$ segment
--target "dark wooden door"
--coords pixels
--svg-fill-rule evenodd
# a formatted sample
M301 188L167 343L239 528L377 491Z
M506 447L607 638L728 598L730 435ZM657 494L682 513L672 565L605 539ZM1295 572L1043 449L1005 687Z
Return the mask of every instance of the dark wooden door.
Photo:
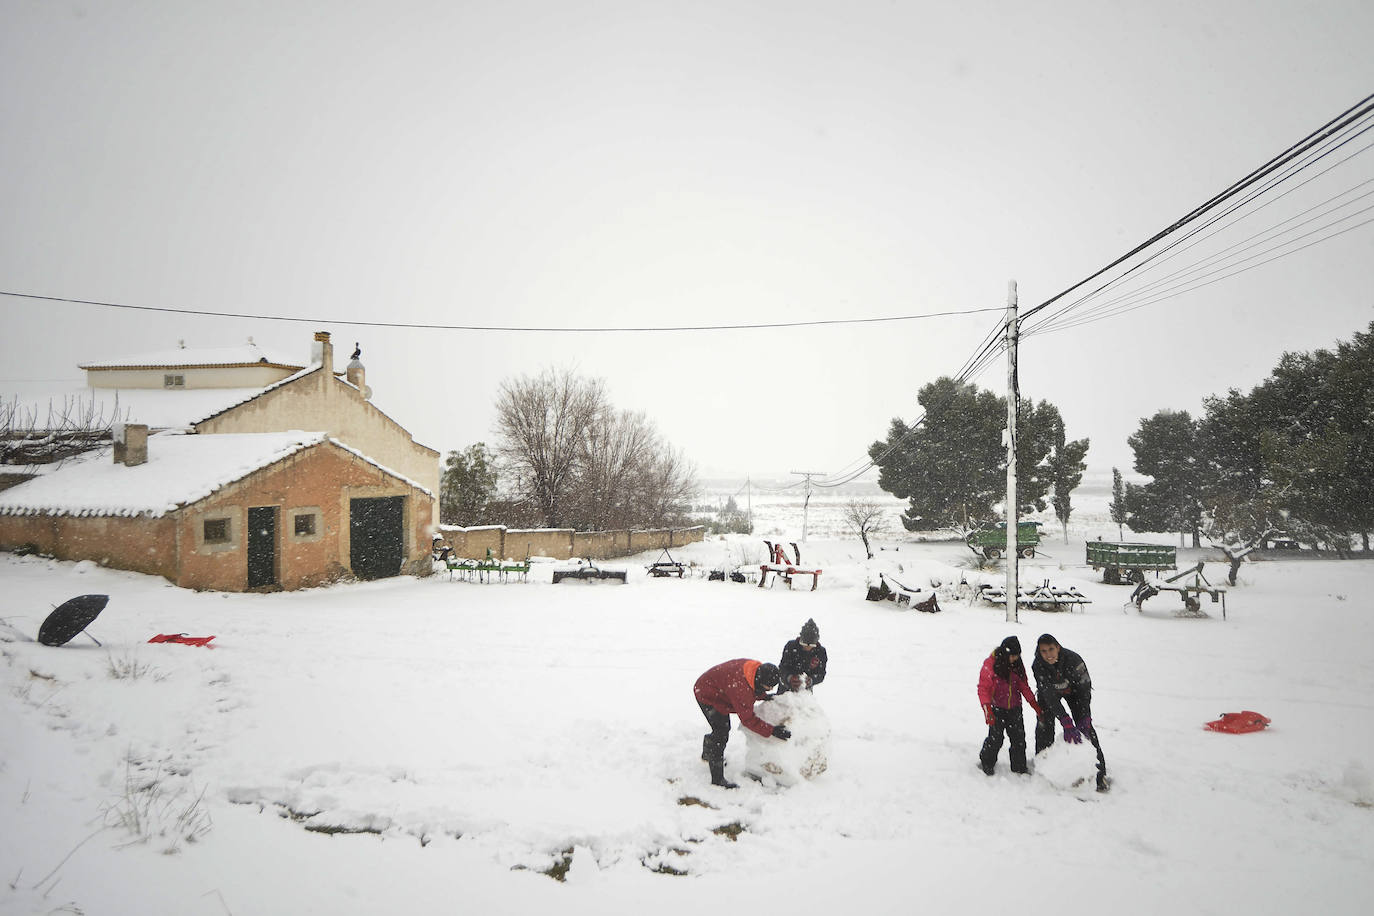
M375 579L399 575L404 557L403 519L404 497L357 498L350 500L350 564L354 575L361 579Z
M277 584L276 563L276 552L277 506L263 507L249 507L248 512L247 564L247 582L249 589Z

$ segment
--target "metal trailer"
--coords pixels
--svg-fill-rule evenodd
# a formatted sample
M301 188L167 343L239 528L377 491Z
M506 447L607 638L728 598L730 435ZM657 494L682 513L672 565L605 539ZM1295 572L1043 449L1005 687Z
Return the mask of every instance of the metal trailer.
M1005 523L1000 523L994 526L987 526L969 532L965 539L966 543L973 552L989 559L999 559L1006 550L1007 536ZM1028 521L1017 523L1017 553L1022 558L1034 557L1036 548L1040 542L1040 522Z
M1103 581L1108 584L1138 584L1144 582L1147 571L1157 573L1176 570L1176 547L1169 545L1097 541L1088 541L1086 545L1086 562L1095 570L1101 569L1104 573Z

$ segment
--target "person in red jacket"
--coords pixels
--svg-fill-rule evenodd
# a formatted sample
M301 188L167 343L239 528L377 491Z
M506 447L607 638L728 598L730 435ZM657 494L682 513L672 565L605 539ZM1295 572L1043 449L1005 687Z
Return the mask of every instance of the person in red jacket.
M790 731L782 726L773 726L758 718L753 712L755 701L768 697L768 692L778 686L781 677L777 665L741 658L721 663L707 670L694 683L694 696L712 731L703 737L702 757L709 765L712 785L735 789L737 785L724 778L724 751L729 738L731 713L739 716L741 724L762 736L788 740Z
M1029 686L1026 669L1021 659L1021 646L1016 636L1008 636L986 659L981 669L978 685L978 696L989 731L980 751L980 766L987 775L992 775L1005 736L1010 738L1009 761L1013 773L1028 773L1026 758L1026 738L1021 703L1023 696L1038 716L1041 711Z

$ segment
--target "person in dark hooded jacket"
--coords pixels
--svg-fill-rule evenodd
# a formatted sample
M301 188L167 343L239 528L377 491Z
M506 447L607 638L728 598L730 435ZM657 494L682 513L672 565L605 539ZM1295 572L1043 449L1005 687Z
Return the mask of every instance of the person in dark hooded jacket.
M779 667L782 679L779 692L808 690L825 679L828 660L828 655L824 646L819 643L819 631L814 619L808 619L802 627L798 638L787 642L783 648Z
M1053 745L1056 718L1062 727L1066 743L1080 744L1085 736L1096 750L1098 765L1097 789L1104 792L1109 784L1104 757L1091 715L1092 682L1086 665L1080 654L1063 647L1051 634L1045 633L1037 640L1037 656L1032 666L1040 708L1035 731L1035 749L1037 754Z
M709 765L712 784L726 788L737 788L736 784L726 780L724 774L724 754L730 731L730 714L738 715L742 725L762 736L788 740L791 736L790 730L780 725L774 726L760 719L754 712L755 701L770 697L768 693L779 685L780 677L778 666L751 659L740 658L721 663L707 670L694 683L694 696L712 731L703 737L702 757Z
M987 775L993 775L995 763L1005 738L1010 738L1009 762L1013 773L1027 774L1025 726L1021 707L1022 696L1038 714L1040 710L1028 684L1028 677L1021 657L1021 646L1016 636L1008 636L985 660L981 670L977 690L988 732L980 753L980 766Z

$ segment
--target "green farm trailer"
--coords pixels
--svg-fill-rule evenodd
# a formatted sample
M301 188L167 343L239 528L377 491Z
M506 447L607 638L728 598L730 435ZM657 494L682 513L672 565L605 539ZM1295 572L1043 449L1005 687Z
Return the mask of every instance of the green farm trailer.
M1000 523L994 526L986 526L969 532L965 539L968 546L976 553L990 559L1001 558L1006 551L1007 543L1006 523ZM1017 528L1017 552L1020 557L1029 558L1035 556L1035 549L1040 542L1040 522L1019 522Z
M1171 571L1176 569L1176 547L1168 545L1099 541L1088 541L1086 545L1086 562L1095 570L1104 570L1104 583L1112 584L1143 583L1147 572Z

